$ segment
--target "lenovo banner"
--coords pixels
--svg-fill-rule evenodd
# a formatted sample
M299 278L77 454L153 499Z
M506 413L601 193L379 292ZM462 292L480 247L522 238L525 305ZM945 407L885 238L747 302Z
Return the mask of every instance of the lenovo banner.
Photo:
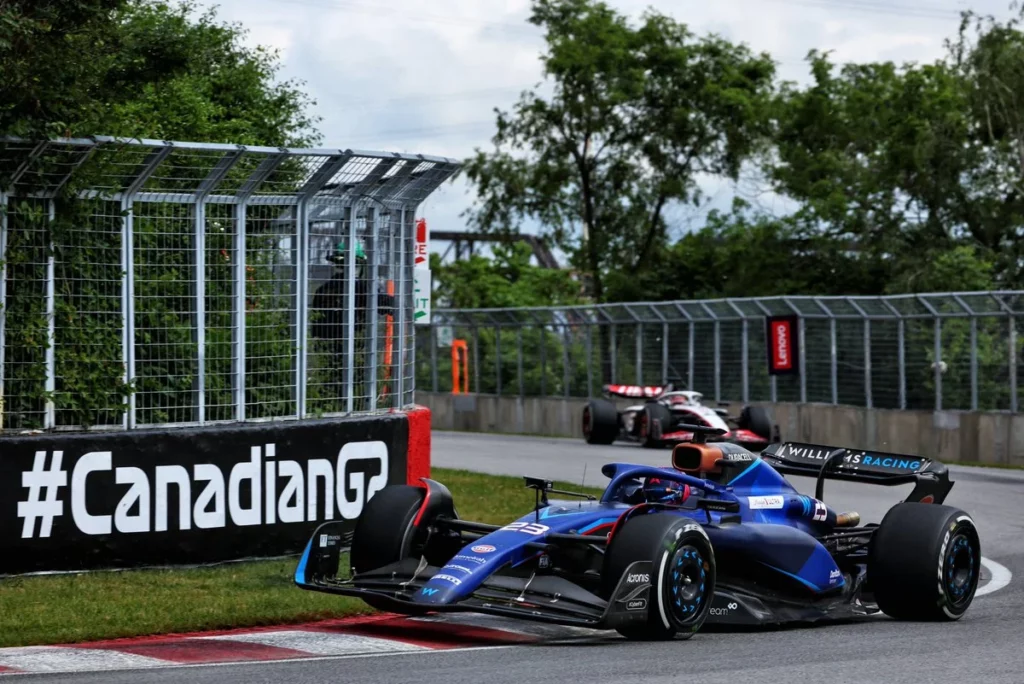
M349 521L353 527L367 500L387 484L406 483L409 472L410 419L406 413L385 416L184 429L103 433L54 434L0 438L0 573L193 564L299 553L318 524L330 520Z
M768 371L770 375L792 375L799 374L799 347L798 316L775 316L766 318Z

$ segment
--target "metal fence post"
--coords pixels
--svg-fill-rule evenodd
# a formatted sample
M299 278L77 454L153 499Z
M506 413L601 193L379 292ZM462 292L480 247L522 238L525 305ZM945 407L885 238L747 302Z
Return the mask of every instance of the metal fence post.
M481 392L480 376L479 333L479 329L475 324L472 330L473 334L473 373L474 379L473 392L477 394Z
M562 326L562 331L561 338L563 350L563 369L564 383L563 394L566 399L570 396L571 377L570 372L570 356L568 338L568 324Z
M296 362L296 416L301 419L306 417L308 405L308 361L309 357L308 338L308 310L309 298L308 294L309 278L309 196L305 195L299 198L296 210L296 238L298 245L295 261L296 285L295 289L296 307L296 319L295 342L297 354Z
M346 361L346 414L353 414L354 407L355 390L354 386L355 372L355 300L356 282L355 259L357 241L356 220L355 213L349 209L346 213L348 219L347 223L348 233L345 248L345 277L347 281L347 291L349 295L346 302L347 322L347 348L345 353Z
M204 199L198 199L193 206L194 236L194 260L193 283L195 304L195 317L194 340L196 347L197 360L195 385L197 398L195 412L197 422L201 425L206 422L205 410L206 406L205 386L206 376L206 260L206 205Z
M122 348L122 361L124 365L124 382L128 386L135 378L134 272L134 205L130 198L123 198L121 202L122 219L121 252L122 281L121 286ZM136 397L134 391L129 391L127 398L127 410L122 421L123 428L131 430L136 428Z
M377 411L377 354L379 326L378 321L378 277L379 271L377 262L379 229L378 224L378 215L376 207L369 205L366 209L366 254L369 267L368 300L369 310L370 334L367 343L369 353L368 372L368 379L367 383L369 394L368 398L370 411ZM399 398L400 405L403 398L400 393Z
M977 411L979 403L978 386L978 367L977 344L977 317L972 315L970 319L970 375L971 411Z
M693 390L694 386L695 358L695 323L692 319L689 323L688 340L688 374L687 389Z
M742 318L742 339L741 346L742 362L741 366L742 370L742 401L745 403L749 402L749 346L748 348L749 324L747 318Z
M668 360L669 354L669 327L668 323L662 323L662 384L667 385L669 381L669 364Z
M837 346L837 322L834 316L830 314L830 379L832 403L838 406L838 369Z
M543 325L538 326L540 350L540 396L546 396L546 360L546 331Z
M906 324L902 317L896 325L896 331L897 343L899 347L896 351L897 381L899 385L899 406L900 410L906 409Z
M232 381L234 416L237 421L244 421L246 417L246 323L246 264L247 260L246 241L248 205L243 201L235 206L235 229L233 250L232 335Z
M637 383L638 385L643 386L643 324L637 321L636 325L637 337L636 341L637 363L636 361Z
M864 387L866 407L870 409L873 405L872 380L871 351L871 323L870 319L865 317L863 320L863 343L864 365Z
M517 369L518 389L519 397L522 399L525 395L524 377L523 356L523 351L522 328L517 326Z
M502 330L500 326L494 326L495 336L496 357L495 362L496 384L496 393L499 398L502 394L502 381L501 334Z
M619 380L617 373L617 325L613 323L610 326L610 350L611 381L618 384Z
M437 335L437 329L433 326L429 327L430 337L430 350L431 366L432 392L439 392L438 368Z
M1009 377L1010 399L1010 411L1015 414L1018 410L1017 381L1017 344L1016 340L1017 334L1015 323L1015 316L1011 313L1009 316Z
M936 317L934 320L934 357L935 401L935 411L942 411L942 370L941 366L942 362L942 347L941 324L941 318Z
M721 401L721 364L720 341L720 321L714 320L714 389L716 402Z
M54 395L56 387L55 334L55 314L56 286L54 245L52 237L52 226L55 220L56 207L54 200L48 200L48 253L46 265L46 296L47 346L45 356L45 390L47 396L44 419L44 429L53 429L56 425Z
M592 369L593 365L593 343L592 338L593 330L593 326L589 321L586 325L586 353L587 361L586 365L587 373L587 399L592 398L593 394L592 387L593 373Z
M800 382L800 403L807 403L807 391L806 380L807 376L806 365L806 321L805 317L801 315L798 319L799 351L798 355L800 368L799 378Z
M411 249L410 242L413 242L415 227L415 212L407 207L403 207L401 214L401 225L399 231L399 267L397 292L399 293L397 331L397 350L398 368L396 408L404 407L405 377L406 369L405 356L407 352L406 326L410 324L410 318L407 314L407 307L415 306L410 291L413 286L413 275L412 270L415 264L407 262L407 256Z

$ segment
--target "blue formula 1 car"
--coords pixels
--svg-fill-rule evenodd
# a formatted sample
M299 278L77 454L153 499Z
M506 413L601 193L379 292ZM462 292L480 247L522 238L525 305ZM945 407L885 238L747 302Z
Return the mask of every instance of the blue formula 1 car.
M316 529L296 569L295 582L304 589L359 597L378 610L414 615L432 612L468 611L599 629L614 629L628 638L649 640L691 636L705 624L753 625L845 619L881 612L900 620L957 620L972 602L979 579L981 552L977 527L965 512L942 504L952 485L946 467L929 459L793 443L773 444L757 455L736 444L705 441L712 428L690 425L697 441L674 446L670 468L610 462L601 470L610 480L601 498L554 489L550 482L526 477L526 486L535 490L536 509L505 526L460 520L450 491L441 483L425 478L423 487L387 486L369 500L352 533L342 534L341 522L329 522ZM834 511L821 499L825 479L848 480L887 485L916 484L906 501L893 505L879 524L860 526L859 514ZM784 478L787 473L818 478L814 497L802 495ZM340 551L350 545L350 577L339 577ZM549 502L548 493L571 498Z

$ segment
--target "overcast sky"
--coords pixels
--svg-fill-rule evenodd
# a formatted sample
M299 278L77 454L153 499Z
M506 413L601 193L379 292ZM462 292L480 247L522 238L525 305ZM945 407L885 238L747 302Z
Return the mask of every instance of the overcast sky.
M527 23L530 0L237 0L199 0L200 6L216 6L220 19L243 24L249 31L248 42L279 48L283 64L282 77L301 79L317 104L324 147L375 149L465 158L476 147L489 148L494 129L493 107L510 108L521 90L532 87L541 80L539 54L543 47L540 29ZM635 17L648 7L670 14L699 34L712 32L774 55L783 79L807 82L806 53L813 48L834 51L834 59L842 61L931 61L943 55L943 40L956 34L961 9L1009 17L1007 0L662 0L611 0L611 5ZM465 221L458 215L471 203L470 189L462 182L446 184L422 205L420 211L432 229L463 230ZM707 183L712 206L726 208L735 192L754 199L744 187ZM672 216L676 231L700 227L702 213ZM770 197L761 201L767 210L784 210Z

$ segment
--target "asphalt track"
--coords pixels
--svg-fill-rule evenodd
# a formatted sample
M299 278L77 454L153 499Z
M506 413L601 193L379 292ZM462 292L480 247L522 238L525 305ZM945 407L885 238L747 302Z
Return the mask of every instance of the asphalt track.
M884 617L851 624L733 633L701 632L690 640L656 644L629 643L615 636L579 641L366 657L318 658L305 660L63 675L24 675L27 681L132 684L139 682L215 684L321 684L521 684L566 678L588 684L659 684L663 682L693 681L708 684L752 682L904 683L908 682L1010 684L1024 683L1024 585L1019 578L1024 577L1024 472L952 467L955 486L946 502L970 512L979 526L986 564L982 580L986 585L962 621L943 624L899 623ZM581 483L586 464L586 484L601 486L600 465L612 461L666 464L669 451L647 451L631 445L592 447L573 440L434 432L432 453L433 465L498 474L529 475ZM842 510L858 510L864 522L878 522L888 507L905 496L910 486L887 488L827 482L824 499ZM803 478L790 479L803 492L813 493L813 481Z

